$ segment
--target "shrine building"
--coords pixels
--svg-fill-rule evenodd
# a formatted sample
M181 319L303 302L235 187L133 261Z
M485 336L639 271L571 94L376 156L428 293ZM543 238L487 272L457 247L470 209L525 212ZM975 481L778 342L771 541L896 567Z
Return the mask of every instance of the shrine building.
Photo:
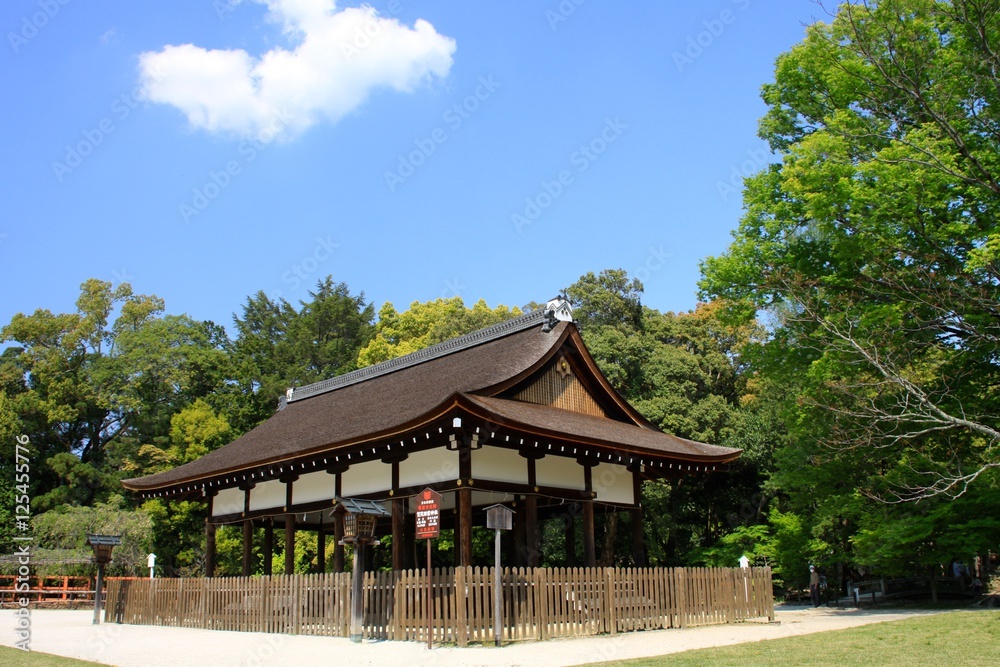
M339 542L343 535L343 515L332 510L340 497L380 500L389 511L377 528L379 535L392 535L392 568L397 570L415 567L414 497L427 486L443 495L441 527L455 529L455 565L472 565L472 527L485 525L483 509L500 502L514 509L513 565L539 565L541 521L565 520L568 562L575 558L577 516L582 526L582 562L568 564L595 566L595 513L624 511L631 515L633 562L645 566L642 524L641 484L645 480L724 471L741 450L692 441L660 432L614 390L586 349L567 302L556 298L547 307L399 358L288 391L275 415L232 442L174 470L123 481L124 487L142 497L208 502L206 576L214 576L216 526L235 523L243 526L243 574L249 576L255 527L263 527L264 574L270 574L274 528L285 530L285 544L294 545L295 530L318 532L318 570L325 571L324 554L327 534ZM343 571L343 546L336 547L333 570ZM285 572L292 573L294 548L285 550Z

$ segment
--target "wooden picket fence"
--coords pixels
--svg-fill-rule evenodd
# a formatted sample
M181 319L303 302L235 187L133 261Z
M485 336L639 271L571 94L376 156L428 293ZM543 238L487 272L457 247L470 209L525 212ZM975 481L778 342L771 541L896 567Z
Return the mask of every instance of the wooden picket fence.
M538 640L641 630L730 623L754 619L775 619L770 568L505 568L502 572L502 636L504 641ZM106 621L123 623L326 636L349 636L351 574L326 574L198 579L111 580L107 588ZM493 641L493 568L435 568L431 575L432 641L460 645ZM364 573L364 637L371 639L427 641L427 578L424 569L389 572Z

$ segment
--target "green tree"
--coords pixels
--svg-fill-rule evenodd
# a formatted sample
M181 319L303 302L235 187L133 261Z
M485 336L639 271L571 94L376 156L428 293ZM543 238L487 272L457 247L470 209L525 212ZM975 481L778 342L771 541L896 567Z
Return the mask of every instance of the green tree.
M658 564L681 564L691 559L692 550L709 546L733 529L761 521L763 500L758 491L768 465L776 421L753 399L748 368L740 349L761 332L754 323L728 324L720 318L721 305L704 303L691 313L663 313L641 306L642 284L622 270L606 270L596 275L590 272L565 290L589 351L617 391L655 425L668 433L705 442L747 449L749 456L733 465L731 471L709 476L647 482L643 488L646 543L651 562ZM611 513L603 522L603 562L625 562L611 551L626 552L624 541L618 534L617 517Z
M113 288L112 284L92 279L82 284L76 312L55 315L46 310L16 315L0 332L3 341L13 343L0 358L0 374L8 403L35 449L32 473L34 508L40 512L64 504L89 504L117 492L118 471L140 444L164 436L173 413L199 396L211 395L225 381L224 331L210 323L196 322L184 316L162 316L164 304L157 296L136 295L127 283Z
M237 335L231 346L231 357L234 368L235 383L227 389L224 409L236 431L243 432L255 426L275 412L278 400L289 387L300 386L348 372L356 368L358 352L369 343L374 333L374 308L366 302L363 294L352 295L346 283L336 283L328 276L319 282L309 301L300 301L298 310L283 299L274 302L263 291L247 298L241 317L233 317Z
M413 302L409 309L400 313L387 301L380 310L374 338L359 352L357 363L359 367L368 366L413 352L450 339L518 316L522 313L517 307L511 308L501 305L491 309L482 299L468 309L460 297L423 302Z
M793 516L810 535L805 552L820 564L851 561L877 566L889 573L909 572L971 553L970 533L995 545L1000 536L991 522L970 524L995 493L1000 433L995 426L1000 369L995 352L1000 341L997 204L1000 193L1000 136L998 128L1000 17L995 3L982 0L888 0L842 4L831 22L811 25L804 41L777 59L774 81L762 89L768 109L759 130L776 154L776 162L745 181L744 215L726 253L703 261L702 296L727 301L732 322L764 321L769 325L769 339L750 353L758 373L783 394L778 412L790 433L775 454L775 470L767 486L786 517Z
M783 160L745 182L745 215L726 254L704 261L703 294L737 302L745 319L762 309L771 312L776 329L771 358L798 364L806 379L801 396L809 412L828 411L822 445L842 449L889 449L882 477L895 483L869 491L897 501L963 493L981 474L1000 465L996 452L1000 434L993 422L1000 369L994 354L1000 335L996 296L1000 272L996 211L1000 186L997 49L1000 44L1000 17L992 3L979 0L895 0L875 3L842 5L832 23L810 26L806 40L778 59L774 82L763 88L769 110L761 123L761 134Z

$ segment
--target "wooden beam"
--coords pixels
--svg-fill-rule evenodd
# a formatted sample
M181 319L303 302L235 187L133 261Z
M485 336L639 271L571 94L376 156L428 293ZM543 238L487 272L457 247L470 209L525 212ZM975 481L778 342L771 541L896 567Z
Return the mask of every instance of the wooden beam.
M326 548L326 532L324 524L321 523L317 530L317 572L321 574L325 572L326 566L325 554Z
M345 566L345 550L342 541L344 537L344 517L343 513L338 511L334 513L334 537L335 541L334 560L334 573L343 573Z
M264 526L264 538L263 549L264 553L263 574L266 576L272 576L273 551L274 539L274 525L273 518L268 517L265 521Z
M472 491L468 488L462 488L457 491L458 509L459 509L458 524L459 540L456 540L460 543L459 554L459 565L468 567L472 565Z
M539 538L537 500L537 496L530 495L525 498L525 523L527 567L538 567L540 562L541 543Z
M205 576L210 578L215 576L216 554L216 525L206 521L205 528L206 546L205 565Z
M636 507L629 511L631 523L633 561L636 567L645 567L646 563L644 543L643 514L641 498L642 488L642 481L639 471L633 471L633 494Z
M295 555L295 514L289 514L285 516L285 542L284 565L284 574L289 575L294 573Z
M406 510L406 499L400 498L395 498L391 501L392 519L392 569L395 571L405 570L406 550L405 528Z
M252 574L251 568L253 537L253 525L251 520L246 520L243 522L242 567L242 576L247 577Z
M596 549L594 515L594 504L592 499L582 501L583 514L583 535L584 567L596 567ZM591 493L593 491L592 468L591 464L584 464L584 472L585 492Z
M525 526L525 506L523 496L517 496L515 503L515 511L513 519L513 539L515 554L512 564L519 567L525 566L527 559L526 535Z

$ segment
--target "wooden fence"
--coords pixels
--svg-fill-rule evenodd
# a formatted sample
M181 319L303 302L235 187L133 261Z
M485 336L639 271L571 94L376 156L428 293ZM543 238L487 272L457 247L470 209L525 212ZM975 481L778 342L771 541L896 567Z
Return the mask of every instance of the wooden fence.
M63 605L71 607L75 604L89 602L93 605L94 581L88 577L74 576L32 576L25 580L14 575L0 575L0 607L15 603L20 597L26 597L35 605Z
M736 622L756 618L775 618L770 568L624 568L505 568L502 573L502 632L504 641L532 640ZM110 580L106 600L106 621L125 623L342 637L349 635L351 574L326 574L198 579ZM464 645L493 640L493 605L492 568L446 568L431 571L432 641ZM364 637L371 639L427 641L426 596L426 570L409 570L392 572L369 572L364 574Z

